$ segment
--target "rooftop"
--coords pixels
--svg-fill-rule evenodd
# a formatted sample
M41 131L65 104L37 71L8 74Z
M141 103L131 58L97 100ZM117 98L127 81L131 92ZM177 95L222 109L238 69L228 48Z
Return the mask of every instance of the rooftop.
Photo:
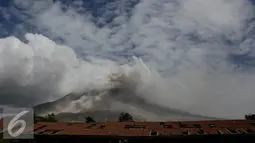
M3 127L3 120L0 120L0 132Z
M241 120L224 120L222 121L201 121L169 122L104 122L85 124L87 123L50 123L42 122L35 125L35 130L34 130L36 134L52 134L67 135L102 136L154 136L159 135L163 136L176 135L193 135L216 134L242 134L255 133L255 121Z
M219 134L244 134L255 133L255 121L249 120L216 120L214 121L187 121L177 122L179 121L171 122L108 122L86 123L82 123L60 122L40 122L34 125L34 130L35 134L44 135L72 135L95 136L138 136L157 136L157 135L161 136L182 135L209 135L214 134L212 135ZM0 121L0 127L2 127L2 123Z

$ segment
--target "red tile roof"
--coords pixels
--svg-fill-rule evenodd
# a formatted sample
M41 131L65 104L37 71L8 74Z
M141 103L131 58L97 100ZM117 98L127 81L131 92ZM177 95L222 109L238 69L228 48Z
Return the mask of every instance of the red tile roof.
M240 134L255 133L255 121L247 120L221 120L217 121L194 121L172 122L108 122L88 123L90 124L84 123L52 122L40 122L34 125L34 130L35 134L46 134L67 135L73 135L96 136L150 136L155 133L161 136L178 135L184 135L219 134ZM0 129L4 128L3 127L3 123L0 119Z
M255 121L241 120L230 120L226 121L196 121L174 122L101 122L92 124L80 123L51 123L41 122L35 125L35 134L46 134L69 135L73 135L96 136L151 136L152 133L155 133L161 136L176 135L189 135L194 134L192 135L207 134L233 134L238 133L236 134L247 133L255 133Z
M0 131L3 127L3 120L0 120Z

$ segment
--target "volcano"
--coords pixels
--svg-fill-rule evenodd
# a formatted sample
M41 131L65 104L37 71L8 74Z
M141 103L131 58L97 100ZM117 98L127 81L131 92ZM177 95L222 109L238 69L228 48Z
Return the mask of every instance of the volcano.
M93 90L83 93L72 93L65 96L55 101L41 104L34 107L36 115L45 115L51 113L55 113L59 121L84 121L84 117L88 116L92 116L98 121L117 121L120 112L127 112L131 114L136 121L158 121L181 120L211 120L216 118L212 117L208 117L194 114L180 110L172 108L168 108L163 106L152 103L143 98L130 93L132 92L119 87L108 90L102 91Z

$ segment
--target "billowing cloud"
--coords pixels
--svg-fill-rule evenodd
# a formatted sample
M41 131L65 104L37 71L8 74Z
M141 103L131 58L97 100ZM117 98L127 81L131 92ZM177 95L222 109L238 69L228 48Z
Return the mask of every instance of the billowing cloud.
M76 91L82 91L89 87L98 88L102 87L108 82L103 80L100 76L106 77L117 67L115 63L110 61L104 60L104 61L91 58L92 62L88 62L77 59L75 54L72 49L62 45L58 45L54 42L41 35L26 34L25 36L29 43L24 43L14 37L5 38L0 40L0 45L1 55L0 66L1 70L0 74L1 100L0 99L1 104L14 104L14 106L30 106L40 102L56 99L68 93Z
M68 46L61 46L43 36L29 34L25 37L30 41L26 44L13 37L2 39L4 44L11 43L10 47L18 47L11 51L7 51L10 55L1 61L7 66L3 75L7 77L18 77L9 85L19 83L18 89L22 90L19 85L25 81L25 73L35 73L28 70L30 64L10 62L12 58L21 58L26 55L34 60L27 60L33 64L37 72L42 78L37 79L35 83L45 85L45 88L30 88L38 92L38 96L26 98L40 102L44 100L40 93L46 94L50 97L61 97L60 93L75 90L76 85L87 87L90 78L95 85L100 84L91 78L95 71L101 77L107 77L119 64L129 63L132 56L139 56L155 73L150 78L146 76L139 80L141 87L138 94L152 102L172 108L177 108L195 113L211 116L235 118L242 118L245 113L253 111L255 98L253 95L254 91L254 67L251 66L254 61L254 44L253 29L254 7L249 1L231 0L152 0L131 1L137 5L130 8L130 3L126 0L106 4L100 17L96 17L88 8L84 8L83 2L79 1L74 4L68 5L58 2L46 1L42 2L28 0L24 1L15 0L16 7L22 12L25 20L43 34L57 42ZM249 69L244 69L240 62L248 58L243 58L236 60L230 57L238 56L249 56ZM2 103L10 104L13 97L5 95ZM35 46L42 50L33 56ZM13 70L15 66L25 64L18 70ZM57 74L56 79L49 78L53 73ZM34 57L45 57L46 61ZM20 45L24 46L26 50L20 49ZM107 18L114 19L107 23ZM63 87L68 87L72 86L64 91ZM49 57L53 51L55 55ZM102 13L109 14L109 16L103 15ZM3 55L8 55L2 50ZM31 86L36 84L30 82ZM59 46L62 50L57 50ZM24 60L16 60L21 62ZM86 59L87 61L79 60Z

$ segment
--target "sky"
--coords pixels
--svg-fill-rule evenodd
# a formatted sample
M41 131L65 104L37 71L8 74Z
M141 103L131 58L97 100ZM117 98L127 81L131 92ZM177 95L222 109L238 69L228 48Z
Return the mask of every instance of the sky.
M124 69L126 78L136 82L134 92L151 102L170 108L176 108L208 116L235 118L243 118L244 114L254 112L255 106L255 78L254 71L255 63L254 6L252 0L139 0L75 0L71 1L65 0L1 0L0 5L0 90L0 104L4 105L20 107L26 106L30 107L40 103L57 99L71 92L80 91L87 89L104 89L113 86L108 76L117 73L121 69L120 65L126 64L128 68ZM142 64L138 64L140 60L133 60L134 56L140 58L153 73L148 76Z

